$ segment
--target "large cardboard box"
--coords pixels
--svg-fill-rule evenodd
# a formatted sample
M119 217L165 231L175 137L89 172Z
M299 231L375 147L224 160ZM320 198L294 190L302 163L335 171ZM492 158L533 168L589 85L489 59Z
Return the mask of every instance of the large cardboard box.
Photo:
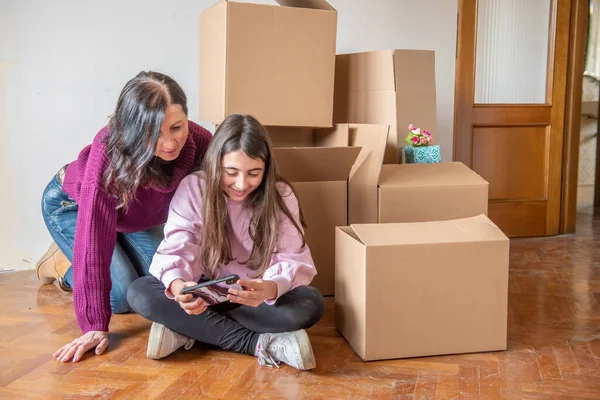
M502 350L506 350L507 328L507 305L509 250L509 240L485 215L472 218L448 221L396 224L360 224L336 228L335 306L336 326L357 354L364 360L372 360Z
M333 92L335 61L337 12L325 0L276 0L281 6L263 5L229 1L222 1L202 12L200 18L200 118L218 124L232 113L252 114L264 125L332 127Z
M349 54L337 55L335 68L334 113L333 119L335 123L387 124L391 126L384 159L385 163L400 163L401 148L404 144L404 138L408 133L408 125L411 124L430 131L435 140L437 128L436 119L435 52L426 50L388 50Z
M362 223L384 223L421 222L456 219L470 217L488 213L488 182L460 162L421 164L390 164L382 165L383 155L387 133L384 125L362 125L363 127L372 126L373 130L367 131L365 127L357 131L351 137L350 143L363 149L350 175L349 188L348 218L349 224Z
M350 171L361 149L348 145L349 125L342 125L327 129L299 129L276 127L267 127L274 145L274 154L281 176L292 183L296 191L307 225L305 236L317 269L317 274L312 283L324 295L334 295L334 270L335 226L347 226L348 182Z

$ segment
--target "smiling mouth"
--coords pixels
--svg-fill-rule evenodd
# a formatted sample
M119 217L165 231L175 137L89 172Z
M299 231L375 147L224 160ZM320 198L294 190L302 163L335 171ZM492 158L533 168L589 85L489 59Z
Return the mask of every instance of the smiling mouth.
M233 193L237 196L241 196L245 194L247 192L245 191L239 191L235 189L231 189Z

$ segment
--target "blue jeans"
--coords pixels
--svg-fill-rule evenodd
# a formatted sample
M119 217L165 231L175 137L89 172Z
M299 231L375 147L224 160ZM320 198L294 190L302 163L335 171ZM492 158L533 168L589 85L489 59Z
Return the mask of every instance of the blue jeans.
M124 313L132 310L127 301L127 290L130 284L139 277L150 275L149 268L153 257L164 236L163 229L165 225L160 225L145 231L132 233L117 233L117 239L110 266L110 273L112 285L110 295L111 308L113 313ZM50 234L55 242L67 258L72 262L76 222L78 213L78 204L64 192L56 175L47 186L43 193L41 206L43 217ZM66 284L73 288L73 265L67 271L63 279Z

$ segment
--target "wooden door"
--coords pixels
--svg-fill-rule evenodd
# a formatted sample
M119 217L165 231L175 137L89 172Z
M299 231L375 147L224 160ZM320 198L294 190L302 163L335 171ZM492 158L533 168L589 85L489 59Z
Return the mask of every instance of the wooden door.
M567 58L569 38L570 0L459 0L455 102L454 159L465 163L489 182L489 217L509 236L535 236L554 235L559 233Z

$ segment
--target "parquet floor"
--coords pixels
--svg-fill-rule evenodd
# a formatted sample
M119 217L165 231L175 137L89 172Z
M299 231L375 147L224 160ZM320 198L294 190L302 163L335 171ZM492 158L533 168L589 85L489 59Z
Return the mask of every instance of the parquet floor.
M511 264L509 292L509 351L501 352L363 363L334 329L333 299L328 297L326 315L320 323L309 331L317 361L317 369L311 372L300 372L286 366L278 370L258 366L255 357L239 355L197 345L190 351L181 351L162 361L147 360L144 355L150 323L135 315L114 316L111 326L113 334L108 352L101 356L88 355L79 363L58 364L52 358L52 353L80 333L73 316L71 295L62 292L54 285L40 286L32 271L0 274L0 398L24 399L29 398L52 399L91 398L124 399L142 398L179 399L213 398L228 399L368 399L372 398L417 399L600 399L600 222L584 216L580 221L578 234L554 238L513 240L511 244Z

